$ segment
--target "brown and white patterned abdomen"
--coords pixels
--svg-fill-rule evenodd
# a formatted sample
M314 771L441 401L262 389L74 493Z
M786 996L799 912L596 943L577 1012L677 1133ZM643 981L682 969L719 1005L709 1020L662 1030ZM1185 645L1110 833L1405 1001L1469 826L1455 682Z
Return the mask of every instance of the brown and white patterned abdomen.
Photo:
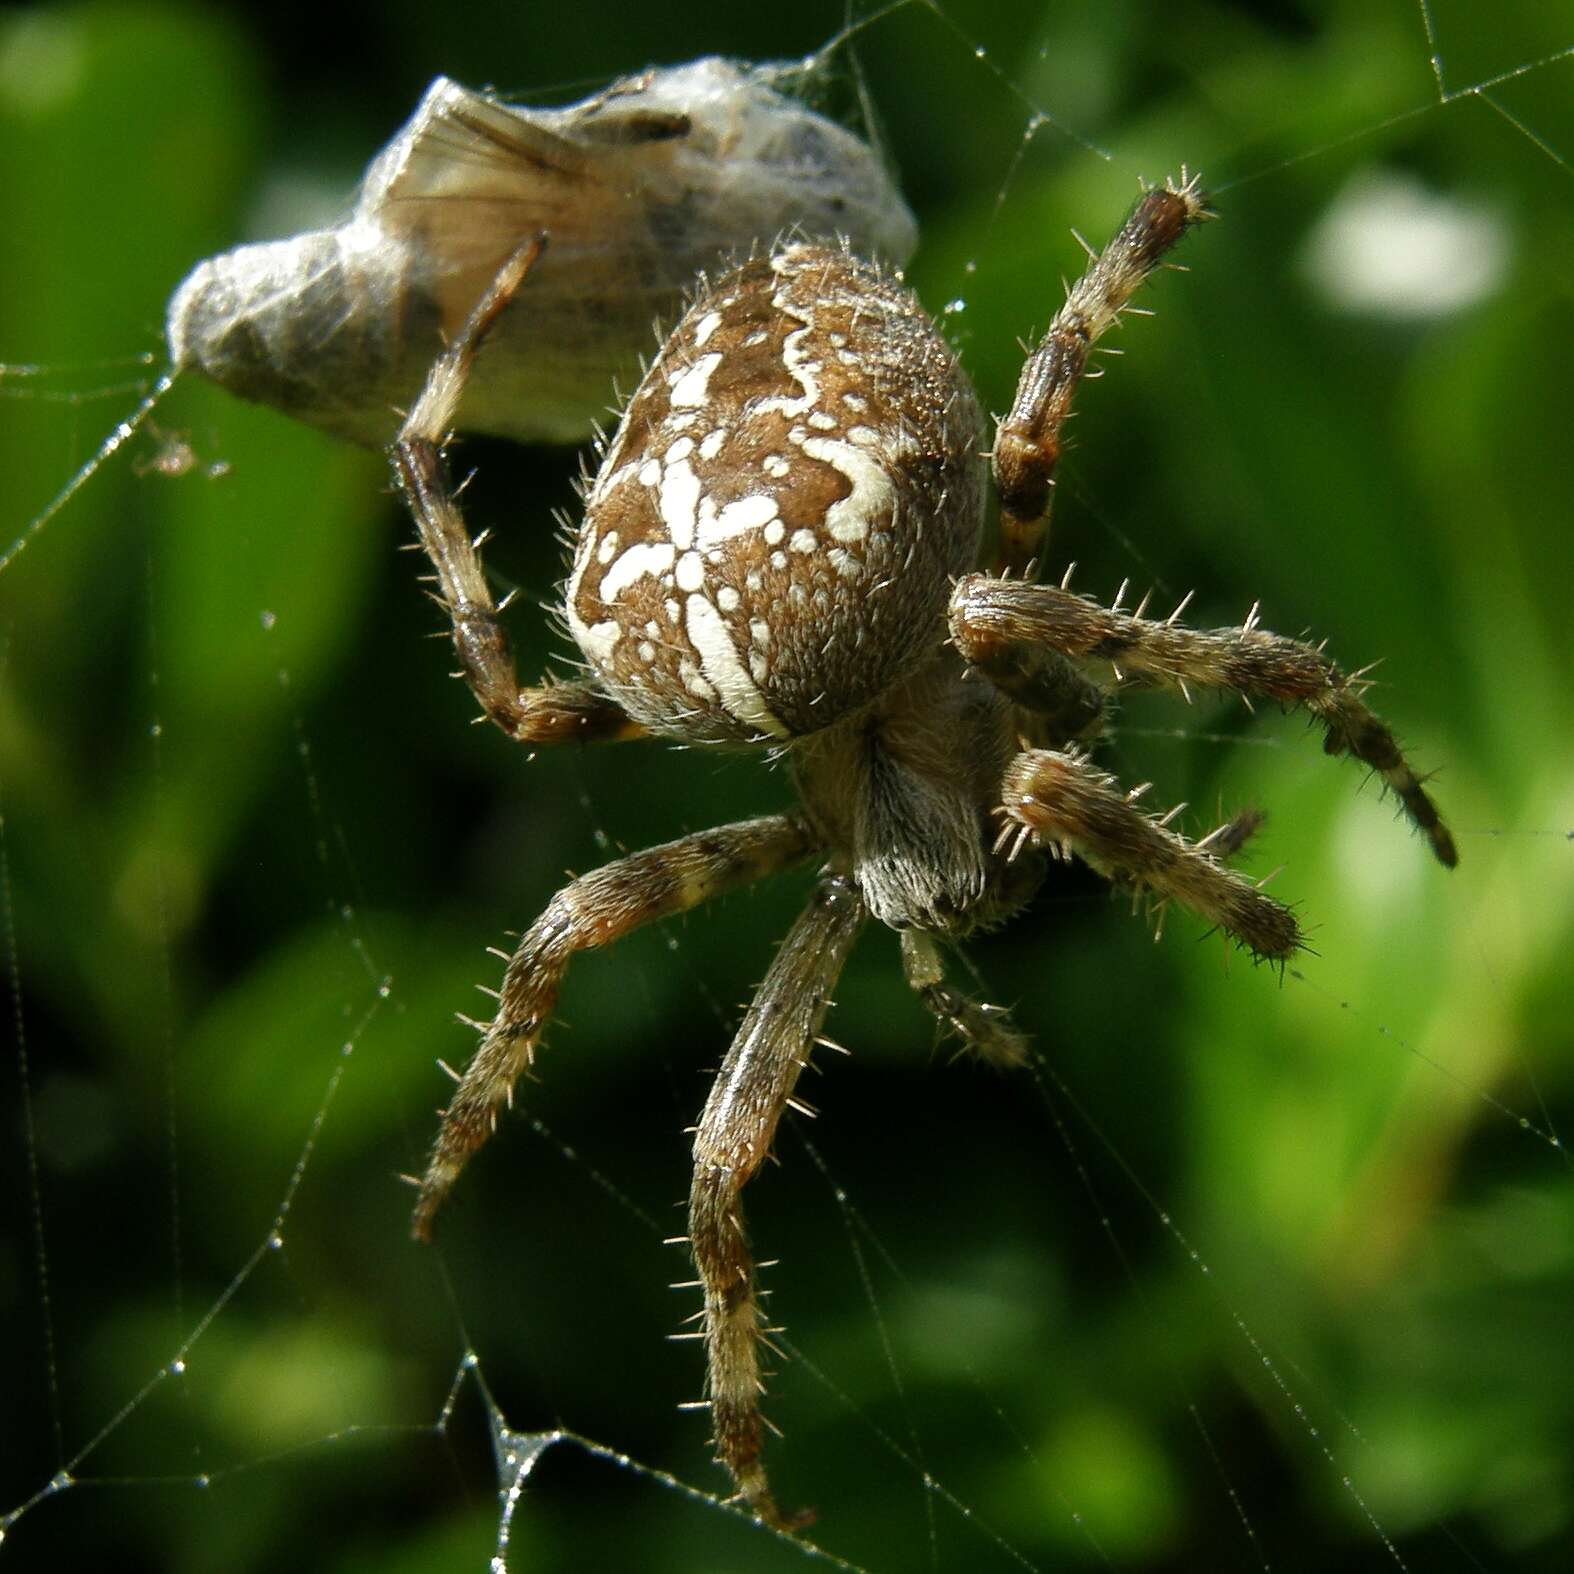
M640 385L592 487L566 593L568 626L594 670L620 704L652 730L699 742L782 742L818 731L866 704L933 654L952 579L974 560L982 508L981 417L952 352L904 286L842 251L804 244L746 263L707 288L679 323Z

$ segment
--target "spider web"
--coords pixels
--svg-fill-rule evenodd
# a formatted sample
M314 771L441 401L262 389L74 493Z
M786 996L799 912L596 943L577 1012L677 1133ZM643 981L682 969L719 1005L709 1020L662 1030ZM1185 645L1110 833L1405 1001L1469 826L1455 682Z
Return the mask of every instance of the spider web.
M14 1065L0 1290L8 1307L0 1558L23 1566L764 1569L1558 1568L1574 1531L1566 1309L1574 1302L1574 1191L1568 1183L1572 770L1565 617L1574 183L1574 11L1540 5L1016 7L915 3L745 16L696 4L659 17L606 10L595 42L564 18L382 7L303 65L297 16L254 27L176 6L26 12L0 34L0 97L14 184L0 325L0 439L11 546L0 574L0 885ZM1271 811L1250 865L1303 912L1315 949L1281 978L1228 957L1177 914L1160 943L1075 872L970 958L1036 1039L1033 1073L1015 1083L939 1054L881 936L855 953L829 1029L854 1055L829 1057L748 1207L788 1352L769 1398L778 1491L822 1514L804 1538L775 1537L727 1506L697 1418L698 1352L660 1342L693 1307L678 1252L687 1137L705 1082L804 887L789 880L576 964L536 1083L455 1199L434 1252L406 1246L401 1173L419 1165L444 1089L431 1061L469 1048L451 1016L496 969L481 953L537 910L567 868L783 802L785 784L754 764L662 750L521 758L469 719L411 575L379 463L196 386L176 386L134 432L118 425L156 385L161 301L194 258L330 211L431 75L574 94L648 59L794 56L827 45L826 102L886 138L924 230L912 277L997 410L1080 255L1065 227L1108 233L1142 177L1200 166L1220 212L1126 330L1114 376L1087 389L1051 547L1088 591L1199 592L1188 617L1316 629L1350 665L1383 656L1381 704L1438 783L1463 859L1446 878L1298 722L1151 699L1126 705L1104 758L1161 802ZM558 572L549 513L573 502L562 458L475 444L470 510L502 527L491 566L541 596ZM526 672L554 650L523 606L515 622Z

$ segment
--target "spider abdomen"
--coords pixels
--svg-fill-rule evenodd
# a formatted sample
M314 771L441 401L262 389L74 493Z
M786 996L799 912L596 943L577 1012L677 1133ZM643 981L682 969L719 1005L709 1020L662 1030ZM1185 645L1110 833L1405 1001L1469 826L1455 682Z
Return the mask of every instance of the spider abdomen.
M830 726L914 672L937 648L950 581L974 559L982 509L981 420L974 395L950 348L904 286L842 250L799 244L733 269L704 290L674 330L632 398L591 489L566 594L567 621L588 661L616 700L647 728L697 742L784 742Z

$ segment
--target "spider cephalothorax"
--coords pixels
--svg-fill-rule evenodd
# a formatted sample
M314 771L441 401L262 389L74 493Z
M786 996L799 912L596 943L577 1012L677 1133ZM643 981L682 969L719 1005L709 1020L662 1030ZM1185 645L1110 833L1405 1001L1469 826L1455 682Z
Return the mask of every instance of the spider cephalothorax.
M1107 699L1093 669L1120 685L1209 686L1304 706L1323 723L1328 752L1353 754L1379 772L1447 865L1454 845L1386 726L1361 701L1362 685L1313 648L1256 626L1200 632L1034 583L1064 419L1094 343L1183 232L1207 214L1194 181L1149 190L1070 294L1027 366L992 453L1003 518L995 573L970 572L981 534L984 484L979 405L955 356L905 287L842 249L794 244L741 265L702 288L632 397L589 490L565 600L566 620L591 670L588 680L521 689L479 560L444 477L440 450L468 370L489 327L523 285L545 237L517 252L432 374L394 449L395 469L434 565L466 676L487 714L515 739L533 743L665 735L685 742L761 746L788 757L802 805L795 811L701 832L617 861L561 889L509 960L498 1007L444 1117L415 1216L419 1236L534 1054L571 955L796 863L819 859L823 874L757 993L718 1074L696 1131L689 1239L703 1292L709 1404L718 1454L750 1508L775 1525L797 1523L775 1505L761 1458L761 1311L738 1198L766 1156L853 940L869 918L900 932L907 980L942 1024L998 1063L1020 1062L1024 1047L1005 1015L945 983L941 945L1013 914L1043 875L1040 850L1080 856L1113 879L1199 912L1262 958L1285 958L1301 943L1293 915L1224 863L1256 821L1249 816L1191 843L1088 760Z

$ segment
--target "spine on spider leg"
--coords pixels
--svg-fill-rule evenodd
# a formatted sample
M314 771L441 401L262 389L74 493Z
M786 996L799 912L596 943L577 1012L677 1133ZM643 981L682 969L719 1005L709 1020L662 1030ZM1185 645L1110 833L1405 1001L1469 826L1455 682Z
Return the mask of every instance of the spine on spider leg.
M1001 501L1002 567L1021 573L1037 552L1047 525L1055 470L1061 451L1060 433L1096 340L1117 321L1130 299L1189 228L1210 216L1196 178L1182 178L1146 192L1134 207L1123 226L1072 287L1045 336L1024 365L1011 410L998 426L993 457L996 482Z
M761 1344L768 1342L741 1208L740 1191L768 1155L780 1116L787 1105L830 1003L830 994L865 918L864 904L849 880L832 876L821 883L787 937L761 985L714 1081L696 1132L689 1223L691 1249L704 1292L703 1323L708 1359L708 1395L716 1453L754 1514L782 1530L800 1528L809 1517L786 1515L774 1502L762 1459L763 1439Z
M1244 877L1220 863L1207 843L1193 844L1135 806L1134 795L1123 792L1113 778L1074 753L1034 750L1019 755L1008 769L1002 783L1003 844L1014 834L1029 837L1064 854L1073 850L1103 875L1148 889L1161 900L1175 900L1227 931L1260 958L1284 960L1302 945L1294 915Z

